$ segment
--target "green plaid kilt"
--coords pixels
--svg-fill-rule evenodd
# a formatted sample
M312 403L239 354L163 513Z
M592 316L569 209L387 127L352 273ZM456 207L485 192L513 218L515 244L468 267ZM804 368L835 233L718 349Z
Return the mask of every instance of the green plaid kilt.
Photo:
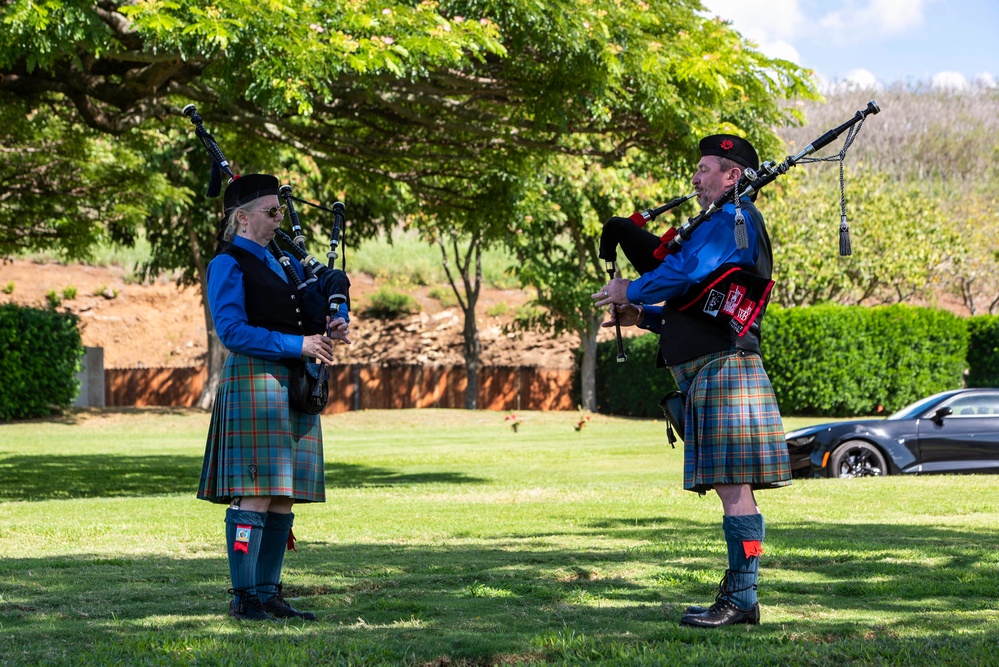
M679 389L686 393L685 422L684 489L703 494L717 484L750 484L754 490L790 485L791 477L783 425L769 378L758 355L734 350L706 355L671 368Z
M235 497L264 496L281 496L294 498L297 503L325 501L325 474L320 417L292 410L289 406L287 390L289 371L282 363L231 352L224 365L212 413L197 498L227 504Z

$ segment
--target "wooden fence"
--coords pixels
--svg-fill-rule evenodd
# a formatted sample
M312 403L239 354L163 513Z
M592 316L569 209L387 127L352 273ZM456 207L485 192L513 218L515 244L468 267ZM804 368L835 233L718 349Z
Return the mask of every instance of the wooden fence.
M350 365L331 368L330 398L325 414L367 409L440 408L465 408L466 373L464 366L376 365ZM482 409L499 410L573 410L576 406L572 399L573 370L548 368L489 366L480 368L477 406ZM196 404L206 380L206 368L179 368L105 369L105 397L107 406L192 406Z

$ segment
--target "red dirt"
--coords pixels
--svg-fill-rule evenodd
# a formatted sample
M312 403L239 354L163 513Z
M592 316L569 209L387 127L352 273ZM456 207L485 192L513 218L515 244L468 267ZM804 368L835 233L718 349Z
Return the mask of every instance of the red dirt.
M47 294L52 291L61 296L69 287L76 290L75 298L63 298L60 307L79 314L84 345L104 348L105 368L202 366L207 348L206 327L198 288L179 289L170 279L161 279L149 285L125 282L126 271L119 267L95 267L76 264L38 264L27 261L0 262L0 290L14 284L10 295L0 291L0 301L47 308ZM412 293L422 307L418 314L393 321L381 321L354 314L351 325L353 345L338 347L338 360L342 363L376 363L463 364L462 343L463 318L459 307L442 308L439 300L427 296L428 287L418 288ZM565 335L557 339L535 333L504 334L503 327L511 322L517 307L529 301L529 294L520 290L483 289L477 309L482 349L481 361L484 365L535 366L551 368L571 368L578 337ZM369 275L352 275L351 297L356 309L364 306L367 296L378 287ZM501 303L508 305L501 316L490 316L486 312Z

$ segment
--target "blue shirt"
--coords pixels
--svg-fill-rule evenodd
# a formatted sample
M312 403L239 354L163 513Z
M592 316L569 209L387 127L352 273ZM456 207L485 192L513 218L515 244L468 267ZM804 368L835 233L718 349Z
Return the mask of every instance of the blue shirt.
M729 202L699 226L678 252L667 256L657 268L632 281L627 290L628 300L634 304L643 305L645 313L640 327L658 332L661 318L662 307L648 304L659 304L671 298L682 295L704 280L721 265L731 263L746 267L755 266L759 251L757 233L752 217L744 211L748 241L748 248L739 250L735 241L735 205Z
M228 350L271 360L301 357L304 337L300 335L285 334L249 325L246 312L242 272L235 258L227 254L219 254L209 263L207 271L208 301L216 332L220 340ZM237 235L233 240L233 245L249 252L262 261L287 283L288 279L279 263L265 247ZM301 265L292 257L292 264L300 278L304 277Z

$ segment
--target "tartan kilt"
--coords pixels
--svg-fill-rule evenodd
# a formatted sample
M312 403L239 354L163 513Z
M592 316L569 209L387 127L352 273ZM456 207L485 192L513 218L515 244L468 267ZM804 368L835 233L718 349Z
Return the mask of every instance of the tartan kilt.
M792 482L782 421L769 378L758 355L736 351L726 351L702 356L671 368L679 389L686 393L685 418L684 489L703 494L717 484L749 484L754 490L786 486Z
M320 417L290 409L288 400L289 369L279 362L231 352L223 367L212 413L197 498L218 503L229 503L234 497L265 496L281 496L294 498L296 503L325 502L324 460Z

